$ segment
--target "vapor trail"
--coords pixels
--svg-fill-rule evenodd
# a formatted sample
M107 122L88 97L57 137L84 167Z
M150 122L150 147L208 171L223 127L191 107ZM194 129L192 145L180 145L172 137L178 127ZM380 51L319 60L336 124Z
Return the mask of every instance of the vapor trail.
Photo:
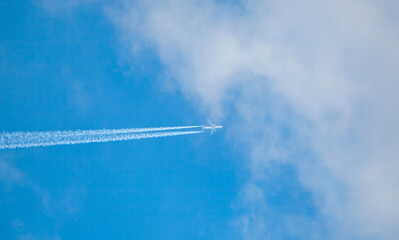
M38 133L40 134L52 136L61 136L59 137L66 136L90 135L103 134L112 134L133 133L148 132L163 131L178 130L187 129L200 128L203 126L178 126L176 127L164 127L142 128L137 128L115 129L106 129L86 130L64 131L54 131L32 132L21 132L5 133L0 135L9 136L10 134L14 135L23 134L26 136L31 136L33 137L38 135Z
M34 132L17 132L0 134L0 149L29 148L29 147L46 146L63 145L100 142L119 141L148 138L154 138L202 133L204 131L164 131L167 130L174 130L196 128L200 126L187 126L183 127L175 127L153 128L129 129L117 129L111 130L107 129L97 130L58 131Z

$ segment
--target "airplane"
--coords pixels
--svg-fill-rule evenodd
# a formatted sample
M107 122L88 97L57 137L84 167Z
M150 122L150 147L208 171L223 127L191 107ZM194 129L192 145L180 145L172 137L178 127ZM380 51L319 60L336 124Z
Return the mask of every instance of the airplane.
M217 126L210 121L211 120L208 120L209 124L209 126L202 126L203 131L209 129L211 130L210 134L212 135L216 130L216 129L223 128L223 126Z

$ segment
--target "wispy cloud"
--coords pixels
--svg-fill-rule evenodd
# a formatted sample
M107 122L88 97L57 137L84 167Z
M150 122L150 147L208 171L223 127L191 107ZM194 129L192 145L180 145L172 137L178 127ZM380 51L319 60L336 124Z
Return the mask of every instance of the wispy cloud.
M74 216L79 213L84 197L84 189L74 187L70 187L67 189L56 194L50 192L42 187L21 170L10 162L0 158L0 186L5 186L2 193L4 198L12 194L15 189L23 190L28 196L32 191L37 201L35 204L28 204L35 206L35 209L31 209L29 210L36 213L43 213L45 217L56 221L53 225L58 225L54 228L52 227L47 230L45 225L38 229L31 229L25 226L23 220L19 219L14 219L11 223L11 227L19 239L60 239L56 234L60 226L65 219L69 217ZM7 217L7 211L3 212L4 217ZM0 207L7 207L7 205L0 204Z
M244 131L239 134L251 150L247 163L252 173L248 184L242 188L250 195L267 194L264 190L264 170L274 161L287 163L298 170L298 181L311 192L319 214L326 222L333 238L378 238L393 239L399 235L399 193L398 189L399 177L394 171L399 168L399 112L397 95L399 71L397 67L399 56L398 4L394 1L276 1L246 1L235 3L217 3L213 1L174 1L144 1L138 4L126 1L121 14L113 17L129 38L137 54L137 46L155 48L165 67L177 79L177 83L185 94L199 100L199 104L210 108L213 115L220 117L237 114L237 122ZM242 219L244 236L256 239L272 229L267 215L262 211L250 211ZM243 197L249 209L256 205L267 204L267 198L257 198L256 203ZM259 231L259 236L255 236L246 231L250 225L264 227L267 231ZM294 216L287 216L285 224ZM226 108L226 103L235 107ZM309 152L304 158L302 152Z
M0 179L5 185L5 186L9 188L15 185L22 185L26 183L26 178L24 174L17 168L10 164L0 158Z

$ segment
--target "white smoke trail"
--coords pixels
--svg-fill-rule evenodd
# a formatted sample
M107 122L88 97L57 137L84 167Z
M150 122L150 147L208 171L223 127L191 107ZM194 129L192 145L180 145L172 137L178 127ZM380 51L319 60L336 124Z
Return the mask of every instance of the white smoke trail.
M101 130L85 130L69 131L25 132L17 132L0 134L0 149L29 148L27 147L47 146L62 145L86 143L117 141L121 141L135 139L154 138L202 133L204 131L158 131L161 130L170 130L179 129L196 128L199 126L188 126L186 127L175 127L157 128L137 129L121 129L109 130L105 129Z
M137 128L115 129L103 129L91 130L59 131L54 131L32 132L21 132L5 133L0 135L8 136L11 134L14 136L21 134L22 135L32 137L38 136L38 132L40 134L51 136L61 136L59 137L66 136L90 135L101 134L114 134L131 133L150 132L161 131L180 130L185 129L202 128L202 126L179 126L175 127L164 127L142 128Z

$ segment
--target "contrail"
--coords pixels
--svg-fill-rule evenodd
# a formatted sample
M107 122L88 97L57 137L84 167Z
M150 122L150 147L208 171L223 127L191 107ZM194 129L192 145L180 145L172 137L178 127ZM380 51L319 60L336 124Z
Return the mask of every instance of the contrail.
M19 132L0 134L0 136L3 135L7 136L7 135L11 134L15 135L20 134L24 134L28 135L33 136L37 135L37 133L50 135L53 136L72 136L85 135L108 134L112 134L133 133L148 132L163 131L178 130L198 128L203 128L201 127L203 126L200 125L196 126L188 126L168 127L164 127L142 128L137 128L115 129L108 129L86 130L64 131L55 131L33 132Z
M16 132L0 134L0 149L6 149L25 148L43 146L66 145L72 144L91 143L102 142L119 141L148 138L154 138L202 133L204 131L180 131L183 129L189 129L198 128L202 126L186 126L182 127L169 127L149 128L127 129L112 129L90 130L64 131L27 132ZM179 131L169 131L171 130L181 130Z

